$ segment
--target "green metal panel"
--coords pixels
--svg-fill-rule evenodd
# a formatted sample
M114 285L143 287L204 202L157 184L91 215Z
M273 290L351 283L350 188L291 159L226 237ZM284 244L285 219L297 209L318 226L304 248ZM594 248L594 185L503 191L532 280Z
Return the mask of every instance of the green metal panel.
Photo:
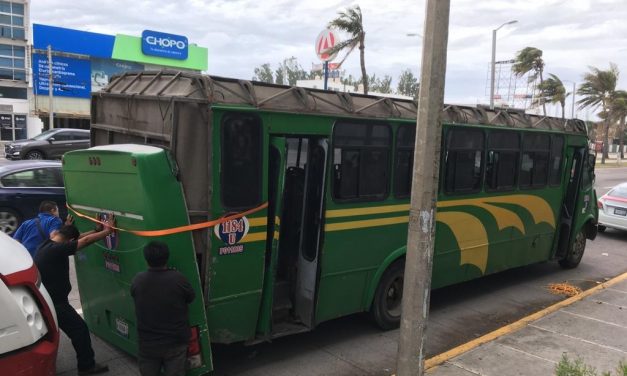
M173 168L164 149L134 145L116 145L71 152L64 156L64 177L66 185L67 202L81 213L94 217L103 212L116 212L116 226L130 230L159 230L188 224L187 211L180 184L173 173ZM202 366L189 371L187 375L200 375L212 369L211 351L205 313L203 295L191 235L187 232L153 238L141 237L128 232L117 232L117 245L110 249L103 241L79 251L75 257L77 276L85 319L93 333L134 356L137 352L137 338L134 306L130 293L130 284L136 273L148 269L143 257L143 246L153 239L166 242L170 249L169 267L175 268L185 274L195 290L197 298L190 305L190 325L199 327L202 351ZM90 230L94 224L88 220L78 217L75 222L82 232Z
M205 47L201 47L191 44L188 47L188 58L184 60L171 59L153 56L143 55L141 45L141 37L130 36L121 34L116 34L112 55L111 59L116 59L165 66L203 71L207 70L208 66L208 49Z

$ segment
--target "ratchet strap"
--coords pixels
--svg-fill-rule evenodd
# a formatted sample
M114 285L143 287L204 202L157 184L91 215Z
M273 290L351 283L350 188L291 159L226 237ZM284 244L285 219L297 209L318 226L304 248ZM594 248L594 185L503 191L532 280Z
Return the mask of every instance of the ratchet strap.
M266 202L259 206L240 213L235 214L209 221L187 225L167 229L155 230L130 230L112 226L111 228L118 231L130 233L140 236L147 237L153 237L162 236L201 229L211 227L227 221L240 218L262 210L268 207L268 203ZM99 220L78 211L69 204L66 205L68 209L77 216L99 224L105 225L105 222Z

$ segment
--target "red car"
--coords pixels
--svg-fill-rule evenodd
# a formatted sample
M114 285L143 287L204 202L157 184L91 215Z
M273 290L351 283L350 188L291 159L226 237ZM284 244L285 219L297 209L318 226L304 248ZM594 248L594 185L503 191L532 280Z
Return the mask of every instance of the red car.
M0 231L0 291L0 374L5 375L34 376L51 376L55 375L56 359L59 342L59 332L56 316L50 296L41 282L38 271L28 251L20 243Z

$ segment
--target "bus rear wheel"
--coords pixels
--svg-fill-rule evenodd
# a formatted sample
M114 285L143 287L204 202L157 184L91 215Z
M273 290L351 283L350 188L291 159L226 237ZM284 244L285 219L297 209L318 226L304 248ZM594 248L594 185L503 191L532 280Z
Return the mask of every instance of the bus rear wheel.
M578 232L572 245L568 251L567 255L563 259L559 260L560 266L565 269L571 269L576 268L579 264L583 256L586 244L586 236L582 228L582 230Z
M396 261L386 270L382 276L374 296L371 310L371 314L374 320L379 327L384 330L390 330L398 327L400 323L401 313L401 304L403 288L405 261Z

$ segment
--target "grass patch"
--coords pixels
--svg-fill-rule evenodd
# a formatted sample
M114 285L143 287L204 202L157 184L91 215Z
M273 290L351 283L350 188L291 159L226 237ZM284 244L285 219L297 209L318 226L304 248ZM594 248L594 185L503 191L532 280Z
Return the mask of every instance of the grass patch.
M627 376L627 363L623 361L619 362L619 363L615 370L616 374L609 371L598 374L595 368L585 364L581 358L578 358L574 360L570 360L566 354L563 354L560 361L555 368L555 376Z

